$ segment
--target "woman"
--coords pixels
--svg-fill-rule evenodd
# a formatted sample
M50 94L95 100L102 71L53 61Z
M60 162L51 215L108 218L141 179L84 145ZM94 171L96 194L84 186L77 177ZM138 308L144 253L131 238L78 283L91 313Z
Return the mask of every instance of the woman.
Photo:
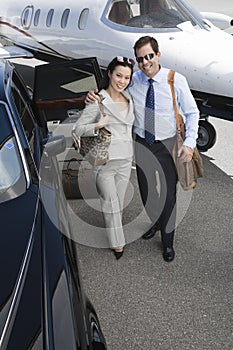
M122 226L122 214L124 199L130 176L133 154L132 131L132 126L134 121L133 102L128 92L124 91L130 83L133 72L134 60L119 56L113 59L109 64L104 78L101 85L100 93L104 109L104 115L100 115L100 110L97 103L87 105L76 124L75 131L78 137L85 136L95 136L100 128L105 127L112 133L111 142L109 149L109 159L106 165L100 166L95 166L94 170L96 173L96 185L100 198L101 206L104 217L106 230L108 235L110 246L113 250L117 260L123 255L123 250L126 243Z

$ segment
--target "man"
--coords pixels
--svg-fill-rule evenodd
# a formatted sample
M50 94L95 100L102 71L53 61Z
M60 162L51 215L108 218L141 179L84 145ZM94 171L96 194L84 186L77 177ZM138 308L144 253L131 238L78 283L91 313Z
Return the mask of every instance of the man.
M171 92L168 82L168 74L169 70L160 66L159 61L161 55L157 41L152 37L146 36L141 38L134 44L134 51L136 59L138 63L139 71L134 72L131 84L128 89L134 101L135 117L134 127L135 139L135 156L138 180L140 192L143 204L152 223L150 230L143 235L144 240L152 238L157 230L160 229L163 246L163 257L165 261L170 262L174 259L175 255L173 244L174 240L176 213L176 196L177 174L171 154L176 138L176 121ZM199 112L186 80L180 73L175 74L174 84L178 108L182 110L186 123L186 138L179 152L182 161L187 162L191 160L197 137L198 128ZM86 100L87 104L94 99L94 93L89 93Z

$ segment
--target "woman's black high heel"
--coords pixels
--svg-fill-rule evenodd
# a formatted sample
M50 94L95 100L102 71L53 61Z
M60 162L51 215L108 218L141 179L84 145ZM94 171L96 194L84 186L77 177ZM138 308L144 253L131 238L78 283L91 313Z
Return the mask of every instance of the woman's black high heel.
M121 258L123 254L124 251L123 250L121 251L117 251L113 250L115 256L117 260Z

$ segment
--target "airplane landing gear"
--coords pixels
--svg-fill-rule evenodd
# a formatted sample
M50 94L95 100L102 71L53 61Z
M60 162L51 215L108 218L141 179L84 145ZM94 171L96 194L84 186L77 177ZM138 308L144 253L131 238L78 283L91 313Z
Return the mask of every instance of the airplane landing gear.
M205 152L209 149L215 144L216 140L216 131L214 127L211 123L206 120L199 120L198 138L197 141L197 147L200 151Z

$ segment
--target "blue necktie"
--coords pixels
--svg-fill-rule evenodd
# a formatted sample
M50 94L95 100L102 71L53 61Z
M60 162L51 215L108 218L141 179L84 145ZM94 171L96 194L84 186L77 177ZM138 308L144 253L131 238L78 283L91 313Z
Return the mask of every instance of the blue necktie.
M148 79L149 85L149 86L146 97L145 119L145 138L146 142L150 145L155 141L154 130L154 90L153 86L154 80L152 79Z

